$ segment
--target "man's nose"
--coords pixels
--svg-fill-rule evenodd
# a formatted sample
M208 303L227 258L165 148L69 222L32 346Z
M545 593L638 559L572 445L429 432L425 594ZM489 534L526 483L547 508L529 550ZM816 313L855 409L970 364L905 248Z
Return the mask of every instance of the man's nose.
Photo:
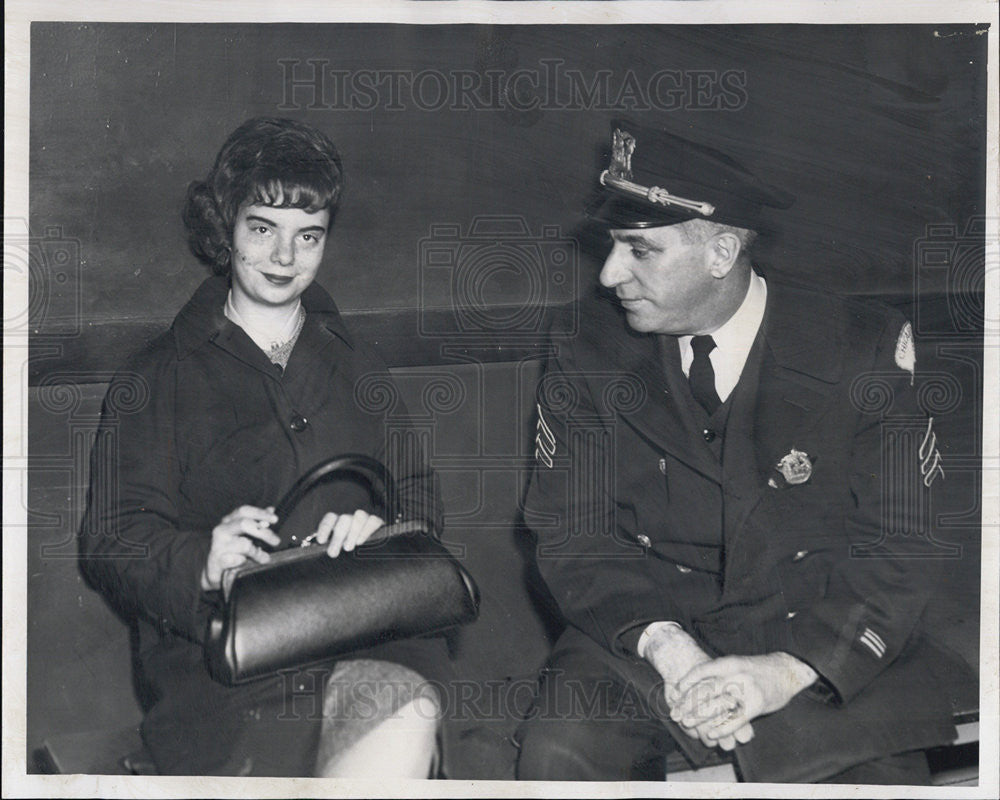
M607 288L613 288L624 282L628 279L628 270L624 263L624 253L627 251L617 243L616 243L608 255L600 272L599 279L602 285Z
M285 266L291 265L294 261L295 254L294 241L290 239L279 237L272 251L271 258L272 262Z

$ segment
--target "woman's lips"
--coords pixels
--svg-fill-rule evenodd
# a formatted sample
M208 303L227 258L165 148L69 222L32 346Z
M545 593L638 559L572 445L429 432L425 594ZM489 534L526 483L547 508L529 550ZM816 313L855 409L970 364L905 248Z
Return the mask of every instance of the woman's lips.
M294 276L285 276L269 273L262 273L265 278L272 284L282 286L286 285L294 279Z

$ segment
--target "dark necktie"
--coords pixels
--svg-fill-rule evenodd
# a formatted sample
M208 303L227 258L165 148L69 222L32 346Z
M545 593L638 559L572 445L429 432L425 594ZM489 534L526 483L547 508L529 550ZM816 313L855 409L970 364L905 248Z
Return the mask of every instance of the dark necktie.
M691 341L693 357L689 372L689 382L693 396L706 411L711 416L721 403L715 384L715 376L709 355L715 347L715 342L711 336L694 336Z

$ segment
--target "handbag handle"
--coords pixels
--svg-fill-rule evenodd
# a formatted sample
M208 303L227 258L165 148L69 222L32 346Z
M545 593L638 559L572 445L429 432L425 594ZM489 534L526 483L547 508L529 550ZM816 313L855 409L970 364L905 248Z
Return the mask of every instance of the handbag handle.
M279 520L271 529L278 535L284 522L302 499L307 494L317 485L334 472L349 472L358 474L365 478L376 494L380 496L387 521L391 523L401 521L401 504L394 478L389 471L381 462L367 455L356 453L348 453L326 459L310 469L299 478L275 507L275 514ZM301 538L293 534L276 549L282 549L303 544Z

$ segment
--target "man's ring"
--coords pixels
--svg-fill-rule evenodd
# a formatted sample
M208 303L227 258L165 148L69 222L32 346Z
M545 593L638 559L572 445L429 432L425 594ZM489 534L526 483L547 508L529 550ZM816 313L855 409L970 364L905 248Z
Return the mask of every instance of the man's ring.
M732 698L732 704L726 716L726 721L730 721L736 718L743 710L743 704L738 698Z

